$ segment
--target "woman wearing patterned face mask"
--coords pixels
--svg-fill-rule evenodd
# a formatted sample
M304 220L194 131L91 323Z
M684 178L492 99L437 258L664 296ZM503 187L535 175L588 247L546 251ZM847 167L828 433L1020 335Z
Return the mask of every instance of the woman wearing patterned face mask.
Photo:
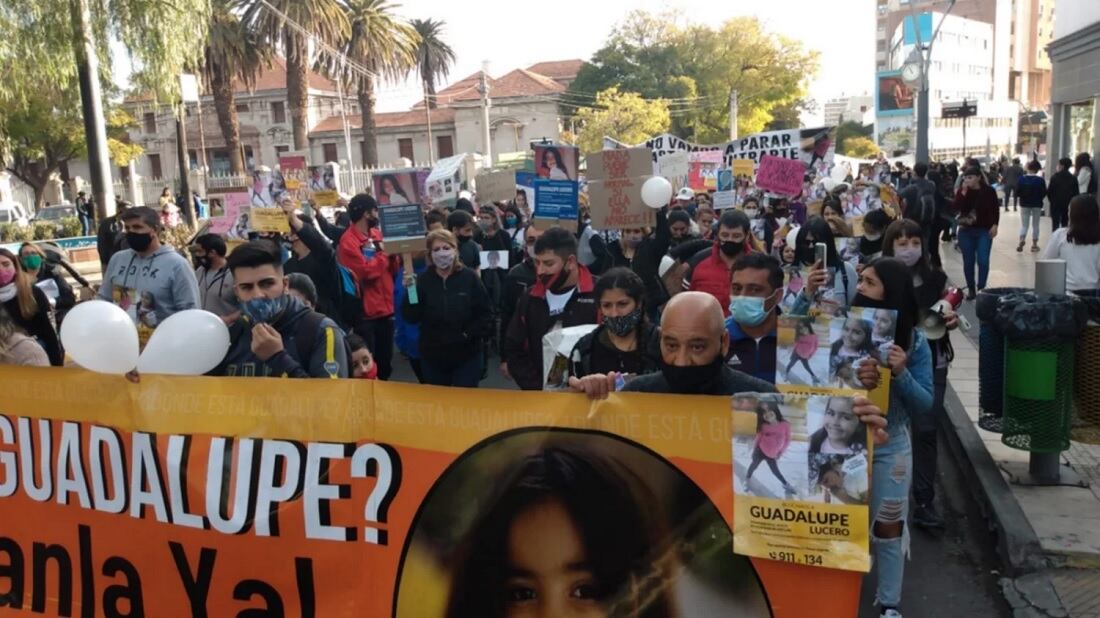
M415 286L410 285L402 306L402 314L406 321L421 325L419 347L424 384L476 388L482 376L482 348L484 340L491 334L493 310L489 296L481 279L473 269L466 268L458 258L458 241L450 231L437 230L428 234L426 241L430 264L429 268L416 277Z
M645 318L645 285L639 276L627 268L617 266L602 275L595 286L595 295L601 318L601 325L578 341L570 355L570 375L579 378L590 374L615 372L635 375L656 371L659 366L659 347L655 339L656 330Z

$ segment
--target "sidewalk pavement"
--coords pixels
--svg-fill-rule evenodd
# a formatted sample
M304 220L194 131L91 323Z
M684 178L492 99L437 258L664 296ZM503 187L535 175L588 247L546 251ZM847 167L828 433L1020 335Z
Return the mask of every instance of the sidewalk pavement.
M1000 435L979 428L978 325L973 302L966 302L961 311L973 325L969 332L957 331L951 335L956 357L949 373L947 407L947 440L955 454L969 461L971 485L995 531L1007 576L1001 586L1017 616L1070 616L1076 618L1100 618L1100 446L1073 442L1071 448L1062 454L1061 462L1089 482L1089 487L1030 487L1014 484L1005 468L1014 463L1026 466L1030 454L1001 444ZM1002 211L999 232L993 246L988 287L1034 287L1035 262L1040 253L1030 253L1031 232L1023 253L1016 252L1021 222L1019 213ZM945 269L953 284L965 287L961 255L948 242L940 245ZM1049 217L1041 219L1041 248L1051 234Z

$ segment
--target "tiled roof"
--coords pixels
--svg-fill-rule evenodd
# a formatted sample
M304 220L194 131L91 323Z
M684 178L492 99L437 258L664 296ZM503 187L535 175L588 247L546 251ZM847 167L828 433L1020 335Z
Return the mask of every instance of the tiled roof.
M549 77L556 80L563 79L571 79L575 77L584 63L584 61L579 59L570 59L572 60L550 61L537 63L527 68L528 71Z
M377 128L383 128L413 126L426 124L426 116L424 110L415 111L380 113L375 114L375 123ZM310 134L342 131L342 122L340 116L335 116L323 120L311 129ZM431 117L432 123L449 123L454 121L455 115L455 109L439 108L431 110ZM361 129L362 119L360 115L347 115L348 124L351 129L356 130Z
M286 89L287 79L285 61L279 57L275 57L270 66L263 68L256 81L255 91ZM337 88L336 84L327 78L317 73L307 69L307 81L310 88L318 90L335 92ZM241 81L235 79L235 93L244 93L248 90Z
M498 78L487 77L491 98L499 98L522 97L557 94L566 90L565 86L549 77L523 69L516 69ZM437 103L442 106L455 102L476 101L481 97L478 87L482 73L480 71L451 85L437 93ZM421 109L424 103L418 102L413 109Z

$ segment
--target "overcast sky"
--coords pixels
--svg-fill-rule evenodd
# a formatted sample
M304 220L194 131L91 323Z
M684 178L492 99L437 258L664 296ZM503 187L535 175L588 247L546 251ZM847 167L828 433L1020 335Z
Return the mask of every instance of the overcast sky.
M641 9L656 12L677 8L692 22L717 25L734 16L756 16L768 31L784 34L821 53L821 70L808 91L820 106L816 115L803 118L810 125L821 122L820 103L833 96L870 92L873 84L875 18L873 0L629 0L625 3L587 0L558 0L550 5L554 10L542 10L511 0L404 0L396 12L407 18L432 18L446 22L444 37L456 52L457 60L446 83L458 80L480 69L483 61L489 61L491 75L496 76L539 62L577 58L588 60L605 42L609 33L628 10ZM405 111L421 97L421 89L415 81L380 85L378 111ZM128 73L128 62L116 53L116 75Z

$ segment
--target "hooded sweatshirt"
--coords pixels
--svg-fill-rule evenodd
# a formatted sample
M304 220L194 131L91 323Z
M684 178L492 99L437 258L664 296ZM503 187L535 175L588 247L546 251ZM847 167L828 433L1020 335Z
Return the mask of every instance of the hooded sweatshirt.
M170 246L162 246L148 256L141 256L131 249L120 250L112 256L105 272L99 294L100 299L115 303L126 311L139 327L139 334L144 330L148 332L176 312L200 307L200 296L196 278L190 263Z
M332 319L324 317L317 322L317 328L311 332L303 331L300 322L313 311L294 298L289 298L286 310L271 324L282 338L283 350L264 361L258 358L251 350L253 321L245 314L230 328L231 345L222 363L208 374L218 376L314 378L346 378L349 374L349 362L344 342L344 334ZM307 346L300 345L296 338L300 335L314 337L314 341ZM308 358L300 357L303 350L308 350Z

